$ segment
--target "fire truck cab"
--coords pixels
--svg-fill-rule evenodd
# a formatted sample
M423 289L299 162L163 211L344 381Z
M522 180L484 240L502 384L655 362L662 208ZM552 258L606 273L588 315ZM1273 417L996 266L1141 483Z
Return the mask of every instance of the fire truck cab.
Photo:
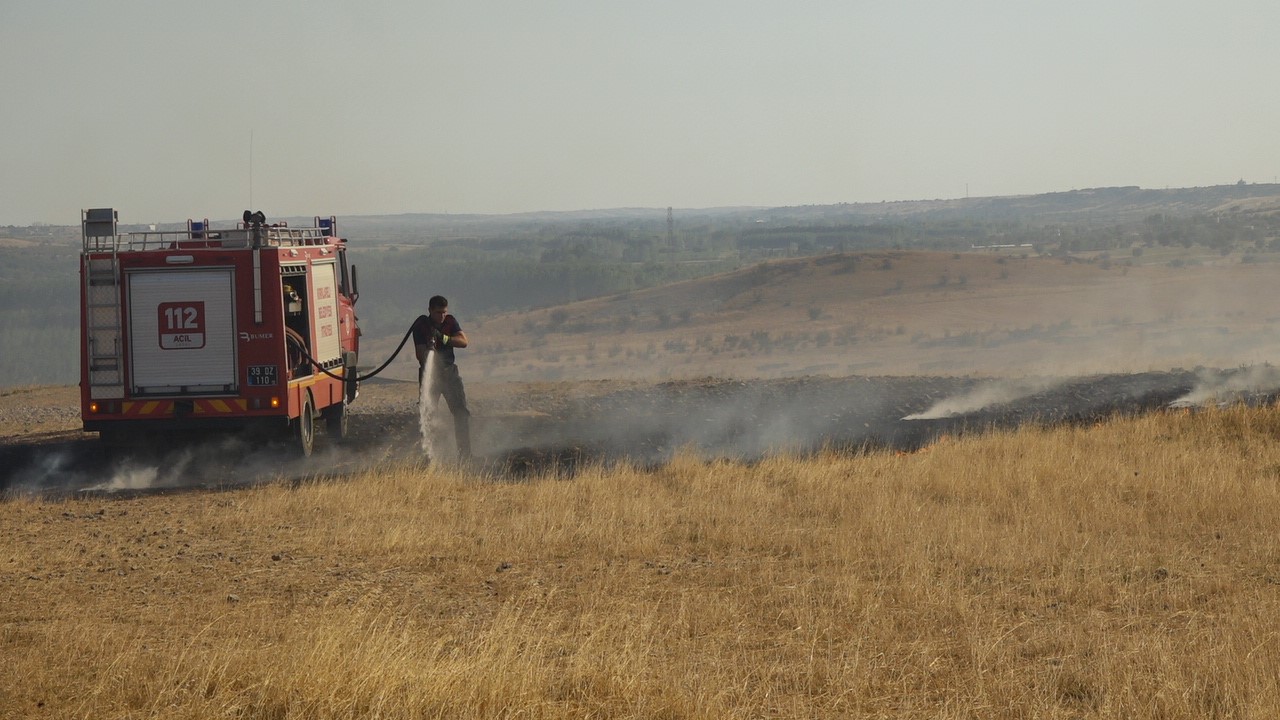
M207 220L188 221L186 230L120 232L114 208L82 210L81 303L81 396L83 427L108 440L139 439L160 431L248 430L281 435L291 432L302 455L311 455L317 418L325 420L329 437L346 438L348 405L357 397L356 371L360 333L354 308L358 296L354 267L348 265L346 240L338 236L335 217L316 217L312 227L290 227L283 223L267 223L262 214L245 211L243 220L226 229L213 229Z

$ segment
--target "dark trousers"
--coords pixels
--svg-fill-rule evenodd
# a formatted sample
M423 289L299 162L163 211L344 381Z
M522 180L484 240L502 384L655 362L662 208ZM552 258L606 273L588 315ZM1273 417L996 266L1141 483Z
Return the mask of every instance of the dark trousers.
M470 413L467 407L465 391L457 366L440 364L436 367L432 396L425 399L434 404L438 404L439 398L443 395L454 420L455 437L459 459L468 459L471 455L470 426ZM419 372L419 384L421 385L425 369L420 365Z

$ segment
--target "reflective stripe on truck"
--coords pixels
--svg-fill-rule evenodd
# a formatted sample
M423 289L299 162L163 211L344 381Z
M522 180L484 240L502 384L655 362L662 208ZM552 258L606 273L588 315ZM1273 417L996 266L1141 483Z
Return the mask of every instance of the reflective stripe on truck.
M246 412L249 408L249 401L245 399L235 398L231 399L196 399L183 401L192 405L192 415L207 415L239 414ZM161 417L174 415L174 408L175 402L170 400L155 400L151 401L124 401L121 405L122 414L128 417Z

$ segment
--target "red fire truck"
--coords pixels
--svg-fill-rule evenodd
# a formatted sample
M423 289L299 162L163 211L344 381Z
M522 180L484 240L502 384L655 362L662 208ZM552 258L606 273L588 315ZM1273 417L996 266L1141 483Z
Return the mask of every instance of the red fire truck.
M284 223L267 223L262 214L245 211L243 220L225 229L215 229L206 221L188 221L186 230L120 232L114 208L82 210L81 307L81 394L83 427L108 440L138 440L162 431L240 430L269 435L292 434L302 455L312 454L316 419L324 419L330 437L345 438L348 406L357 396L356 368L360 333L353 307L358 297L354 267L348 265L346 241L338 236L335 218L315 218L314 227L290 227Z

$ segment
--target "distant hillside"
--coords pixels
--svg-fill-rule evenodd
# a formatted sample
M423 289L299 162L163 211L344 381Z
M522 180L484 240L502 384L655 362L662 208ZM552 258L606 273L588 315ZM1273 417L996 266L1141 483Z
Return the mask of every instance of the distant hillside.
M474 346L461 353L465 373L492 379L674 378L707 376L770 377L803 374L1046 374L1148 370L1203 365L1230 367L1280 360L1280 311L1258 299L1270 296L1280 280L1280 263L1249 264L1208 254L1197 260L1168 263L1153 252L1143 257L1147 264L1101 258L1089 262L1012 253L864 252L772 261L729 273L621 295L496 317L467 327Z
M1280 262L1280 185L1237 184L1187 189L1097 188L1039 195L770 208L633 208L488 216L425 214L338 217L361 281L360 316L370 349L399 338L431 294L445 294L468 322L492 321L502 331L473 354L497 351L486 371L496 376L621 372L682 373L701 364L741 374L861 371L949 371L978 365L969 346L1010 345L998 333L1021 339L1039 334L1036 325L1059 327L1062 318L990 319L988 328L958 324L938 329L898 307L933 293L983 303L978 290L1022 287L1027 304L1036 304L1038 289L1016 270L1096 257L1095 273L1116 277L1129 262L1144 265L1133 277L1172 272L1199 283L1197 264L1237 264L1239 273L1261 273ZM77 359L79 226L0 227L0 328L10 340L0 362L10 383L74 382ZM780 312L781 324L736 325L731 307L749 318L767 309ZM873 271L879 254L908 252L944 259L918 263L896 254L892 270ZM995 267L987 248L1013 247L993 282L985 278ZM896 355L865 352L887 333L886 348L906 338ZM555 345L547 349L520 334L532 326L549 330L538 342ZM121 207L122 231L148 229ZM783 353L777 338L788 331L797 337L793 352ZM309 225L312 217L279 218L266 211L270 220ZM1124 317L1123 302L1142 300L1118 295L1111 312ZM789 272L800 280L772 289ZM955 253L985 258L945 261ZM702 276L706 284L671 284ZM156 227L186 228L184 221Z
M1028 224L1100 224L1134 222L1158 213L1177 218L1209 213L1238 213L1268 215L1280 213L1280 184L1242 183L1194 188L1146 189L1135 186L1081 189L1032 195L913 200L776 207L672 208L672 214L682 233L692 228L747 226L768 223L812 223L825 224L890 222L1015 221ZM455 238L545 237L547 233L570 228L631 228L666 235L667 207L531 212L499 215L424 213L340 216L340 226L354 239L373 242L404 241L419 243ZM67 224L24 227L0 227L0 240L66 241L79 239L78 218L68 218ZM130 216L129 208L119 208L123 230L136 231L148 228ZM270 220L310 225L312 216L275 216L265 207ZM224 219L214 219L214 225L234 225L240 212L229 208ZM185 218L155 226L159 229L185 229Z
M1156 213L1181 218L1203 213L1239 212L1261 214L1280 214L1280 184L1237 184L1197 188L1147 189L1136 187L1092 188L1034 195L799 206L794 207L672 208L672 214L683 230L709 224L739 225L791 223L946 222L961 220L1012 221L1030 224L1107 224L1139 221ZM547 212L504 215L462 215L416 214L350 217L343 220L352 233L373 237L391 234L404 235L414 228L422 234L440 237L483 237L558 225L581 226L618 224L645 227L665 234L666 208L632 208L569 212Z
M750 207L703 209L674 207L672 213L682 222L734 221L750 223L771 222L861 222L890 221L1015 220L1026 223L1116 223L1137 221L1157 213L1181 218L1200 213L1240 212L1262 214L1280 213L1280 184L1237 184L1196 188L1146 189L1135 187L1093 188L1024 196L1004 196L781 207ZM444 233L483 234L538 224L573 223L641 222L665 224L666 208L645 208L565 212L547 212L492 216L423 215L360 216L348 218L348 226L357 231L413 226Z
M762 213L761 217L778 220L823 219L927 220L944 221L961 219L982 220L1016 220L1020 222L1072 224L1083 222L1096 224L1133 222L1157 213L1183 218L1199 213L1238 212L1272 214L1280 212L1280 184L1234 184L1197 188L1163 189L1145 189L1134 186L1084 189L1035 195L986 197L944 200L929 200L775 208Z

